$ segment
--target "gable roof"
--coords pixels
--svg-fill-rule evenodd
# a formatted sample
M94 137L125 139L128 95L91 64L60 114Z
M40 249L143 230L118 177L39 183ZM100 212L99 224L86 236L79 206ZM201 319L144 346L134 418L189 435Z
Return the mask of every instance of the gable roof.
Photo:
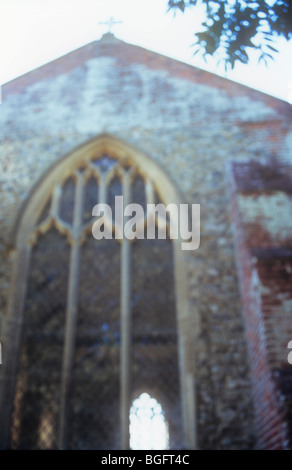
M3 99L11 94L22 93L28 86L46 79L55 77L70 72L78 67L85 68L88 61L95 58L102 57L107 57L114 58L118 66L122 67L134 64L141 64L153 70L167 71L171 76L184 79L194 83L203 84L222 90L230 96L238 97L243 96L263 102L268 106L287 116L292 117L292 106L282 100L220 76L185 63L135 45L129 44L117 38L112 33L105 33L100 40L94 41L31 71L3 85L2 89Z

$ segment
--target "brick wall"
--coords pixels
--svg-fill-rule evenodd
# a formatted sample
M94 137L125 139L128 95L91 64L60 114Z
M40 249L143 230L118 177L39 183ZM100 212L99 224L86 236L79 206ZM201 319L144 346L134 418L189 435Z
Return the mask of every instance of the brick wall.
M291 313L292 309L292 273L291 178L292 174L291 167L275 161L273 163L262 165L251 162L230 164L229 171L232 206L231 214L233 221L237 263L239 273L252 385L252 392L255 415L255 427L258 449L292 449L291 421L292 369L287 360L288 353L287 346L292 337ZM277 224L271 224L271 220L277 220L277 210L281 213L280 219L285 225L285 230ZM278 204L273 205L276 195Z

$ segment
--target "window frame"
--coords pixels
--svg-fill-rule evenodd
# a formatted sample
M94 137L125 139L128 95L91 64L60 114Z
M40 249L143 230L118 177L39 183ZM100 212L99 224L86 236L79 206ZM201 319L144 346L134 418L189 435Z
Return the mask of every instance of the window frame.
M147 182L151 180L164 204L174 203L178 205L184 203L182 196L163 169L151 158L133 146L109 134L102 134L78 147L55 163L36 184L20 212L15 229L11 288L7 316L7 332L5 346L6 351L2 374L0 404L0 445L3 449L8 447L15 387L23 321L24 305L30 263L32 243L31 234L34 226L60 178L63 182L84 160L92 160L107 154L119 160L124 159L137 166ZM196 406L195 385L195 359L194 338L191 338L195 318L191 319L187 283L187 266L184 252L181 248L181 239L172 240L174 260L174 278L178 335L178 350L184 445L186 449L197 449L195 410ZM72 366L77 309L76 308L75 288L78 284L78 273L75 268L78 264L79 247L73 235L69 278L67 319L62 374L62 393L59 435L59 448L66 448L66 399ZM129 293L130 271L126 260L130 255L130 242L124 238L122 242L122 276L121 293L122 327L126 345L122 351L122 367L127 368L121 379L121 449L129 449L129 419L130 397L128 370L129 352L127 336L130 330L129 305ZM78 177L77 179L77 195L74 214L77 224L80 217L81 199L78 195Z

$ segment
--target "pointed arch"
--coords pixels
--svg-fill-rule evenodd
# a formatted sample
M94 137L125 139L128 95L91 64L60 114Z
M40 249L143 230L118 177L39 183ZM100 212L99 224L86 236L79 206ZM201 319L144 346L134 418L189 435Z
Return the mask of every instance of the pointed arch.
M3 367L3 373L0 408L1 424L1 447L8 448L14 398L17 385L17 372L23 323L23 316L32 251L33 247L39 238L53 229L66 238L70 249L66 306L66 318L61 378L58 444L59 448L67 448L68 397L70 393L78 304L78 293L80 262L80 245L89 234L92 228L92 220L84 220L83 215L85 185L91 180L97 182L97 201L106 202L108 188L118 173L122 186L123 195L126 203L131 201L131 186L136 172L143 179L145 186L146 203L155 203L155 196L166 205L173 203L178 205L184 202L180 193L162 168L151 158L136 148L109 134L102 134L75 149L51 167L35 186L20 213L15 227L15 255L11 294L8 310L9 328L6 350L6 361ZM180 386L181 394L182 421L184 441L182 445L186 448L196 448L195 415L195 392L192 350L189 335L190 314L187 290L185 255L181 248L181 240L173 240L174 277ZM120 393L121 447L128 448L129 444L130 368L131 296L131 243L124 238L121 243L121 265L120 308L121 312ZM62 213L61 207L65 186L74 186L74 207L65 207ZM43 417L43 424L47 418Z
M169 447L168 424L162 404L154 395L145 390L133 399L130 410L130 448L134 450L155 450L167 450Z
M101 157L102 155L107 154L125 164L136 165L139 169L141 173L157 183L157 192L166 205L172 202L179 204L184 202L183 197L163 169L154 160L138 149L122 140L108 134L101 134L101 135L79 146L74 150L64 156L49 169L34 187L29 197L26 201L19 214L16 221L14 233L16 234L15 243L18 245L28 233L36 222L44 207L57 182L64 181L71 175L73 171L84 163Z

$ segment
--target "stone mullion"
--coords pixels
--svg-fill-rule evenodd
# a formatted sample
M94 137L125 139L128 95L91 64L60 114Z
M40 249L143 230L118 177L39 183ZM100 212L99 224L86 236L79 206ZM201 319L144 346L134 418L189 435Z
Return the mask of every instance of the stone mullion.
M131 329L131 244L124 234L121 243L121 344L120 367L120 393L121 391L120 406L121 434L121 449L129 449L129 416L130 404L131 382L131 338L132 334ZM130 203L130 194L131 190L130 185L130 175L126 172L123 179L123 187L124 207Z
M98 199L98 203L102 204L106 204L107 200L107 181L105 175L104 175L101 173L99 181L99 190Z
M72 377L74 358L74 352L76 333L76 329L78 310L79 267L80 263L80 229L82 225L83 191L83 178L81 174L77 173L76 178L76 186L72 236L71 241L71 247L67 303L65 334L63 357L61 388L60 415L59 428L59 448L64 449L68 448L69 442L68 430L69 410L69 396L71 392Z

